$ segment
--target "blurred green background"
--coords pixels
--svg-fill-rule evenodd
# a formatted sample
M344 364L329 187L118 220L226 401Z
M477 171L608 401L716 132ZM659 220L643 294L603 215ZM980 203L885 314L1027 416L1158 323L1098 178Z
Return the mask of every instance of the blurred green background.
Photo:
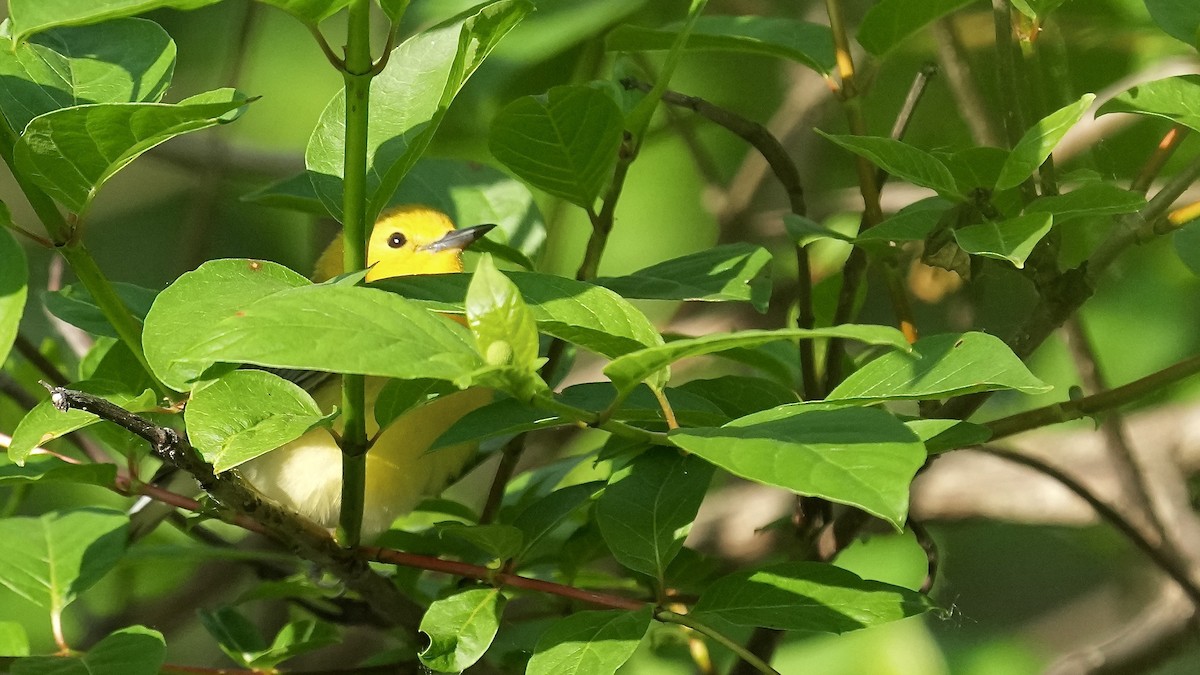
M240 200L242 196L303 168L302 153L313 124L341 83L305 29L280 11L233 0L200 10L151 14L179 43L178 67L168 101L230 84L260 98L238 122L169 143L120 173L97 199L86 241L111 279L159 289L204 260L225 256L273 259L306 274L337 224ZM1133 617L1156 591L1146 564L1126 542L1105 527L1072 528L967 521L928 524L942 556L934 597L948 612L842 636L788 637L775 663L783 673L1012 675L1039 672L1054 657ZM778 326L787 318L796 272L789 242L782 229L783 195L770 181L745 198L748 208L722 223L715 214L748 151L740 139L682 114L682 123L702 149L698 155L662 117L629 177L601 274L618 274L727 241L751 241L777 252L775 300L768 315L736 312L646 304L659 325L685 331ZM497 110L515 97L605 76L613 56L602 54L597 36L619 21L655 26L677 20L687 11L685 0L537 0L538 11L503 42L458 96L429 154L488 163L487 128ZM671 86L767 123L786 105L800 106L802 118L785 140L801 170L812 216L832 227L856 224L859 203L850 157L810 132L812 127L844 134L846 119L819 76L770 58L705 52L685 58ZM1199 351L1200 282L1183 267L1167 239L1138 248L1120 260L1082 315L1110 380L1120 384ZM163 534L138 546L126 563L68 612L68 635L96 635L112 621L142 622L166 631L171 661L215 665L225 662L189 615L179 617L153 600L179 584L193 586L206 604L249 588L250 579L234 561L182 559L162 547L174 539ZM1155 28L1140 0L1072 0L1058 10L1048 36L1065 51L1065 95L1101 90L1123 77L1191 51ZM993 264L973 288L915 308L924 334L980 327L1002 334L1023 317L1031 297L1019 276ZM933 37L923 30L882 62L860 64L870 87L864 105L872 133L886 135L914 74L937 54ZM838 562L867 577L918 587L925 574L925 557L911 535L880 534L851 548ZM1065 171L1084 169L1125 182L1132 177L1168 124L1146 120L1125 127L1059 167ZM946 81L936 78L919 107L906 140L926 149L957 149L972 144ZM540 265L543 270L573 274L589 229L583 212L544 197L540 201L551 231ZM954 16L986 103L995 101L995 77L990 69L993 32L988 2L972 2ZM1077 376L1057 337L1035 355L1031 368L1057 390L1038 399L996 396L985 416L1060 400ZM778 15L826 23L823 3L800 0L710 0L707 13ZM623 669L630 673L689 673L686 648L666 630ZM38 484L22 509L33 513L68 504L121 503L103 490ZM53 648L39 612L0 588L0 619L23 619L42 652ZM402 32L408 34L474 3L457 0L414 0ZM862 320L891 324L891 311L874 277ZM19 223L35 222L6 172L0 190ZM47 284L50 254L29 246L33 290ZM819 280L835 272L847 251L826 245L814 267ZM1104 232L1092 221L1068 232L1068 248L1084 249ZM1192 382L1152 398L1145 405L1194 398L1200 385ZM51 340L46 319L31 305L22 331ZM1194 673L1195 646L1156 673ZM0 429L12 430L20 414L8 401L0 401ZM1200 138L1186 141L1166 171L1200 152ZM842 2L852 26L872 2ZM327 29L331 44L340 45L336 18Z

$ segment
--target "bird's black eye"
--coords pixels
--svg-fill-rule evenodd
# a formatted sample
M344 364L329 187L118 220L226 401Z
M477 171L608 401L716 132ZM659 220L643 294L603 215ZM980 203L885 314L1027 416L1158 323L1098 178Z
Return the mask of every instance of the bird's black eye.
M394 232L389 237L387 241L390 248L401 248L407 243L407 239L401 232Z

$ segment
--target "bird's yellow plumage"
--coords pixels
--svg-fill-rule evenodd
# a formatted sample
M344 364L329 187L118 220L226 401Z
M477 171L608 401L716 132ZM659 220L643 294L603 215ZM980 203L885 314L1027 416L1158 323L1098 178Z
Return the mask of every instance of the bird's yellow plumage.
M399 417L377 438L367 456L365 502L361 536L366 541L385 531L396 517L411 510L427 495L436 494L459 473L474 451L472 444L450 447L426 454L433 441L464 415L492 400L488 390L470 389L439 398ZM315 429L289 444L239 466L242 476L266 496L329 528L336 526L340 512L342 454L328 430ZM492 228L488 225L458 230L445 214L424 206L406 206L384 213L374 226L368 247L368 281L396 276L457 272L463 270L461 251ZM318 260L313 280L324 281L342 273L342 241L340 235ZM332 378L313 392L314 398L324 411L341 402L339 381ZM366 403L370 411L386 380L380 378L366 378ZM374 437L379 427L368 413L368 437Z

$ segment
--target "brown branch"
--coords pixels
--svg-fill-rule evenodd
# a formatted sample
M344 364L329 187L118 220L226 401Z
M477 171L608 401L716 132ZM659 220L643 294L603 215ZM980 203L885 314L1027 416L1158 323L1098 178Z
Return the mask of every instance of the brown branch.
M66 385L70 381L62 371L45 357L36 346L23 335L18 333L14 342L14 346L18 352L51 382L60 386Z
M1189 133L1189 128L1179 125L1174 125L1162 138L1135 178L1131 183L1130 190L1145 195L1155 178L1159 175L1166 163Z

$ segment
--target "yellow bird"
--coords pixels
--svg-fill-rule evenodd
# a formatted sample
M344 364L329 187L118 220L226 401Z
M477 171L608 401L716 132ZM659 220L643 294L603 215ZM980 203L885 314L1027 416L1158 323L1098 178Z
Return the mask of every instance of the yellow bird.
M434 441L467 413L491 401L490 390L470 389L440 397L400 416L378 436L367 455L365 499L361 538L367 542L387 530L396 517L410 511L426 496L438 493L460 472L476 449L470 444L449 447L425 454ZM342 454L328 430L315 428L296 440L240 466L241 475L260 492L325 527L336 527L340 513ZM397 276L459 272L463 270L462 251L490 231L494 225L484 225L458 230L445 214L426 206L404 206L383 213L374 226L368 243L368 281ZM343 272L343 242L339 235L318 260L313 281L325 281ZM312 392L315 402L325 411L340 403L340 380L332 377ZM386 378L366 378L366 405L371 412ZM373 414L367 413L367 437L374 437L378 430Z

